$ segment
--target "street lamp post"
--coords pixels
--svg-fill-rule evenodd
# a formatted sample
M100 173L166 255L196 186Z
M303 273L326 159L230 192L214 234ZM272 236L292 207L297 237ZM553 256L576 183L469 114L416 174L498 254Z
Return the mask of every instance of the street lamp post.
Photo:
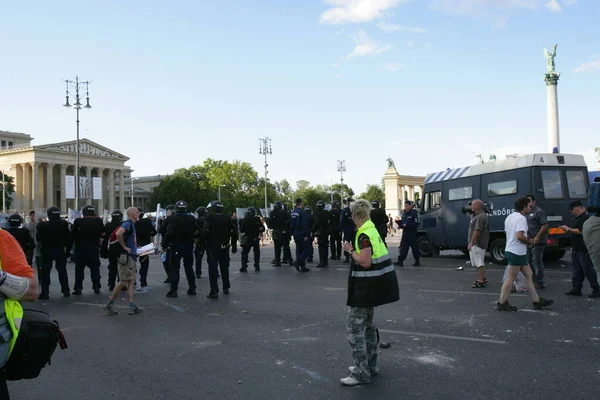
M140 179L138 178L134 178L132 177L130 178L131 182L131 206L134 207L134 183L133 185L134 180Z
M337 160L337 171L340 172L340 180L341 184L340 189L340 195L342 203L343 203L343 174L346 170L346 161L344 160Z
M77 129L76 146L75 196L75 209L79 211L79 201L80 169L80 160L79 125L80 121L79 116L79 112L82 107L84 108L88 109L92 108L89 102L89 81L80 81L77 75L75 81L64 79L66 86L66 102L63 107L70 108L69 98L71 97L76 101L73 105L76 110L76 125ZM80 94L80 86L83 92L82 85L85 85L86 95L86 105L82 106ZM72 94L74 89L74 95Z
M268 173L267 169L268 165L267 160L267 155L272 155L271 139L268 137L263 138L259 138L260 143L259 148L259 154L263 154L265 159L264 170L265 168L265 211L266 213L268 208L267 189L267 177Z

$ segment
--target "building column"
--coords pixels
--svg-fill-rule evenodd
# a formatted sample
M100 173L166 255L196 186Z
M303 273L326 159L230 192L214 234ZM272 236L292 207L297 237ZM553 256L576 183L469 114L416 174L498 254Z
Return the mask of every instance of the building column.
M408 194L411 201L413 201L415 200L414 193L414 186L412 185L411 184L408 188Z
M124 210L125 206L124 187L125 182L124 184L125 178L124 180L125 171L123 170L119 170L119 208L120 210Z
M22 188L23 184L23 179L22 168L20 164L12 164L11 167L15 172L15 180L14 178L15 191L14 195L15 201L12 205L11 208L16 210L20 209L22 204L23 190Z
M31 167L29 163L25 163L20 166L22 166L23 174L23 199L22 208L26 210L30 210L31 190L32 186L31 185Z
M46 163L46 188L45 195L46 193L45 199L46 209L54 205L54 189L53 172L55 164L53 163Z
M104 168L96 168L98 177L101 181L100 185L101 191L98 209L99 209L99 213L103 214L104 212L104 196L105 192L104 187L104 176L103 178L104 172Z
M109 208L109 212L113 213L112 212L115 208L115 170L113 169L108 169L109 198L108 199Z
M39 195L40 197L39 188L39 170L40 162L30 162L31 170L31 186L32 190L31 199L31 208L35 210L39 207Z
M60 164L60 207L61 213L65 213L69 210L67 210L66 189L66 181L65 177L67 172L67 167L69 167L65 164Z

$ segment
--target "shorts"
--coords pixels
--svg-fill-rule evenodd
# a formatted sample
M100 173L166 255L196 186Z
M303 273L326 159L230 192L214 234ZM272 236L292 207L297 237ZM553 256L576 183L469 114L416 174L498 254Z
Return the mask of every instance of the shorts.
M505 256L508 262L508 265L517 266L523 266L528 265L528 260L527 255L519 255L509 252L505 252Z
M124 253L124 254L119 255L118 262L117 261L118 267L118 272L120 281L127 281L134 280L137 271L136 266L136 261L129 255Z
M476 246L472 246L471 250L469 251L470 261L472 266L475 267L481 267L485 266L485 256L486 250Z

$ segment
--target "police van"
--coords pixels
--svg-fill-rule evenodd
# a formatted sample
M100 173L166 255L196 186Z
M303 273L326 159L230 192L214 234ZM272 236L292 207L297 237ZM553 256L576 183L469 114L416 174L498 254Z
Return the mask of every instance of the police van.
M583 156L567 154L531 154L455 169L450 169L426 175L423 197L420 204L421 224L418 233L418 246L422 256L427 257L439 254L440 250L457 249L466 253L470 215L463 210L473 199L480 199L486 204L489 217L490 237L488 249L493 261L497 263L506 263L504 252L506 240L504 229L504 219L514 211L514 202L517 198L531 194L535 196L537 206L546 212L549 225L548 230L549 235L544 259L557 260L564 256L566 249L570 247L570 236L558 226L570 223L572 217L568 211L568 204L574 200L587 201L589 181L587 168Z

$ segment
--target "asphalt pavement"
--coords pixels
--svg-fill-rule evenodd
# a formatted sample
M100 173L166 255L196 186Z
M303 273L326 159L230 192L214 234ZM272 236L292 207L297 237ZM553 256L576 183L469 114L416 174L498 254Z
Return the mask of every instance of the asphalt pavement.
M327 269L316 269L317 251L310 272L301 274L292 267L272 268L273 250L270 244L261 249L261 272L239 273L240 254L233 255L231 266L231 293L212 300L205 298L209 291L206 261L196 297L186 296L187 284L183 272L178 299L166 298L167 286L159 256L152 256L148 288L135 294L143 314L128 316L126 294L116 301L120 315L107 317L101 308L107 297L105 259L102 270L102 294L93 294L87 270L83 296L61 297L56 272L52 272L51 299L26 306L47 311L60 323L70 347L64 351L57 349L50 366L46 367L38 379L8 383L12 399L242 399L595 399L599 398L600 366L600 300L567 297L563 293L570 288L570 262L565 259L547 265L547 288L539 294L556 301L549 310L535 311L527 294L511 294L509 301L520 309L514 313L495 311L504 268L490 264L488 270L489 287L482 289L471 289L477 273L467 264L468 258L457 252L443 252L440 257L422 259L422 267L413 267L410 254L405 267L397 269L401 295L400 302L376 308L375 318L382 340L392 346L379 352L380 374L369 385L344 388L338 380L348 375L347 367L353 362L345 334L346 316L347 265L335 260ZM397 257L397 244L392 237L389 251ZM68 264L71 288L73 284L74 264Z

